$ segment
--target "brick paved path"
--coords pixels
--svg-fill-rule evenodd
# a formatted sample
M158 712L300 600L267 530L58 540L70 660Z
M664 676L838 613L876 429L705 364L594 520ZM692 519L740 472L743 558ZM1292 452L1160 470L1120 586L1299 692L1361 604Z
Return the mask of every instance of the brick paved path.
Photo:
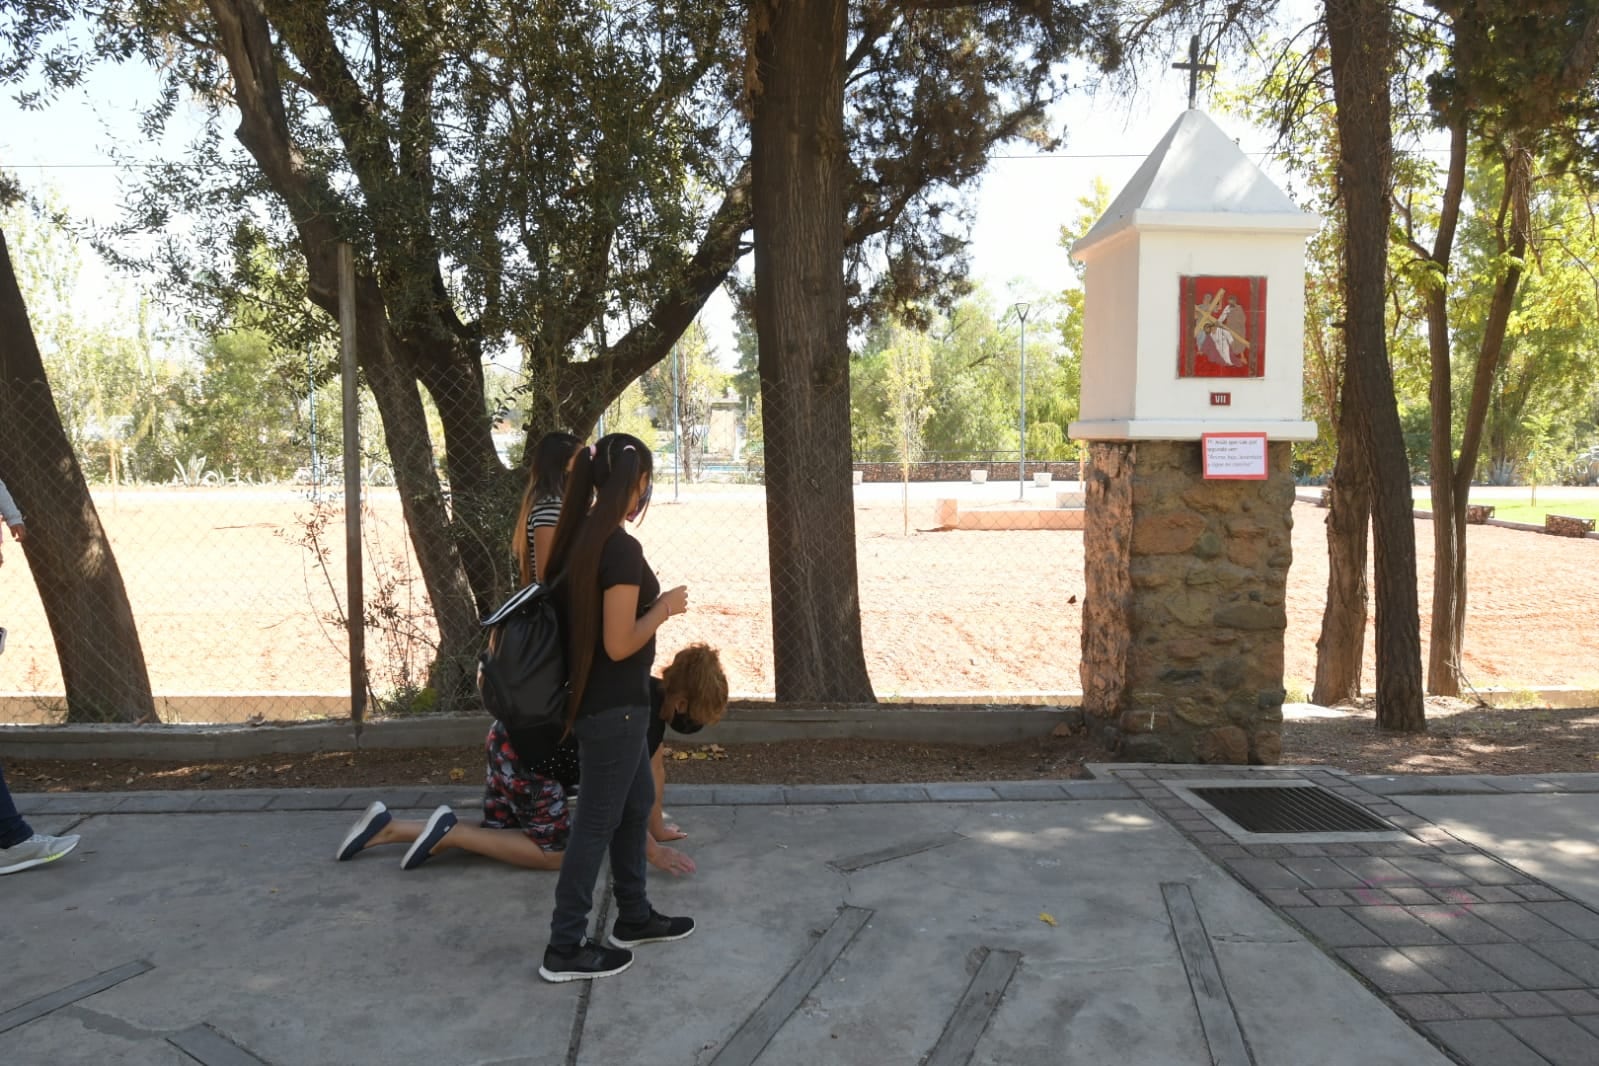
M1211 857L1353 971L1418 1030L1468 1066L1592 1066L1599 1061L1599 913L1412 813L1388 797L1398 793L1599 791L1599 775L1480 779L1351 777L1325 770L1127 769L1109 766L1108 775L1124 782ZM1187 781L1227 777L1299 779L1319 785L1409 833L1410 840L1369 843L1241 844L1171 788Z

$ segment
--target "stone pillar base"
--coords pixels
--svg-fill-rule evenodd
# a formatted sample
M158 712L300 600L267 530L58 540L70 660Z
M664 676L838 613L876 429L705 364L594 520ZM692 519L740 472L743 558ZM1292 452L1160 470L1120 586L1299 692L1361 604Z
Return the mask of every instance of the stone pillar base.
M1268 444L1270 473L1266 481L1204 480L1198 441L1092 442L1086 479L1085 590L1081 671L1086 719L1112 738L1123 756L1137 761L1276 764L1281 756L1286 578L1291 561L1292 485L1289 443Z

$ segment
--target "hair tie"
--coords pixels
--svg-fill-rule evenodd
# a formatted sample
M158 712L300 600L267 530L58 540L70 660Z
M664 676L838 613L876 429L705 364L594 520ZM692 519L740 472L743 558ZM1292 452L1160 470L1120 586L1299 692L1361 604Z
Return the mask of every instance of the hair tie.
M629 444L624 446L624 451L634 451L636 450L633 445Z
M591 461L597 457L596 445L591 444L587 450L588 450Z

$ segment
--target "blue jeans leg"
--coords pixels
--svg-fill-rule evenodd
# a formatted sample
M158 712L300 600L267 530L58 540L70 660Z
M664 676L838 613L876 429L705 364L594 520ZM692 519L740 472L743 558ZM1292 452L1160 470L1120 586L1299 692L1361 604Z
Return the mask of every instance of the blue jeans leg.
M596 878L608 852L620 918L636 922L648 917L645 850L649 816L653 801L653 784L647 752L648 707L616 707L580 719L574 728L579 744L581 791L557 883L549 944L555 947L574 947L586 934Z
M0 766L0 848L8 848L27 840L33 835L33 831L17 811L4 778L3 766Z

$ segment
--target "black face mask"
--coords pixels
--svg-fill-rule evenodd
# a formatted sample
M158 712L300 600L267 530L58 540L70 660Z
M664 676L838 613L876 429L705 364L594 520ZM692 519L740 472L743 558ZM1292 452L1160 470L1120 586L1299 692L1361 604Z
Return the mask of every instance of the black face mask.
M653 487L653 480L647 483L645 489L633 511L627 515L627 521L636 521L648 506L652 495Z

